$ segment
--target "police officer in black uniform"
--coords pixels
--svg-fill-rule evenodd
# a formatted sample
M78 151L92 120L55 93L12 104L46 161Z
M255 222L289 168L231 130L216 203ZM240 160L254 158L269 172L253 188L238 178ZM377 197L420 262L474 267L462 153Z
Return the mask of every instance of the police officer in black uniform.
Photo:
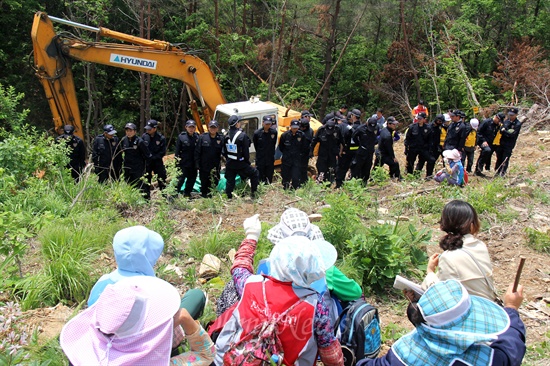
M302 174L304 155L308 157L309 145L304 133L300 129L300 121L295 119L290 122L290 129L282 134L279 143L279 148L282 153L282 165L281 170L282 182L284 189L288 189L291 187L295 189L299 188L303 182L302 181Z
M80 176L86 164L85 161L86 154L85 147L83 141L79 137L74 135L75 128L71 125L66 125L62 128L64 133L56 137L56 142L58 143L65 142L69 150L68 157L69 155L69 163L66 167L70 169L72 178L77 182L80 178Z
M249 138L244 131L240 129L241 121L241 117L237 115L233 115L228 119L229 129L228 133L224 138L224 148L223 153L226 158L226 171L225 175L226 181L226 194L229 199L233 197L232 193L235 187L237 174L243 179L250 179L251 187L251 197L254 198L256 193L259 182L259 175L258 170L251 166L250 160L249 149L251 142Z
M405 150L407 158L406 170L408 174L413 174L413 170L421 171L425 163L427 163L427 178L433 175L435 160L428 151L430 151L432 136L432 130L427 124L427 116L425 112L421 112L416 115L417 122L410 125L405 137ZM419 159L415 169L414 165L417 158Z
M218 122L215 120L211 120L208 124L208 131L199 136L195 149L195 165L199 172L199 176L201 185L201 196L205 198L211 195L211 191L216 189L220 180L221 160L223 145L223 135L218 132L219 126Z
M146 199L150 199L150 188L145 178L144 177L146 173L146 165L150 160L152 156L144 140L136 134L137 126L133 123L127 123L125 126L125 130L126 136L123 137L120 142L122 151L124 156L123 160L124 168L124 175L126 182L140 189L143 195Z
M153 174L157 174L158 186L161 191L165 188L166 184L167 175L163 160L166 153L166 139L162 134L158 132L158 121L154 120L149 120L145 127L145 132L142 136L142 138L146 143L152 155L151 159L147 165L147 181L150 186Z
M178 166L180 170L180 174L178 178L178 182L176 188L179 195L180 192L185 181L184 196L186 197L190 197L197 177L197 172L195 160L195 148L197 144L199 136L195 131L196 129L196 122L193 120L187 120L185 126L186 131L182 132L178 137L176 144L175 156L178 161Z
M338 167L336 177L336 188L341 187L357 151L360 147L352 137L354 132L360 127L361 123L360 116L361 118L361 111L357 109L353 109L350 113L350 122L352 123L347 125L343 137L344 144L341 156L338 162Z
M488 118L483 120L478 130L476 143L480 148L481 151L476 164L475 175L478 176L485 177L485 175L482 171L485 166L490 166L491 157L495 149L493 142L501 126L505 119L505 113L499 112L492 118Z
M496 175L505 176L513 150L515 147L521 128L521 122L517 119L518 109L513 107L508 110L508 118L503 123L500 129L501 137L499 146L497 150Z
M379 133L377 122L375 118L369 118L366 123L357 128L352 137L353 139L359 146L351 166L351 174L352 178L361 179L366 183L367 183L370 177L370 173L373 163L373 157Z
M120 172L122 164L122 156L119 143L119 139L116 135L117 132L112 125L108 124L103 127L103 134L99 135L94 139L92 151L92 159L94 166L94 171L98 176L98 180L100 183L104 183L110 179L113 180L118 180L120 176Z
M275 146L276 148L278 134L276 128L273 127L274 119L270 116L264 116L262 123L263 124L262 128L256 130L253 136L253 142L256 152L256 168L259 173L259 181L267 184L271 184L274 172L275 152Z
M309 111L305 110L301 112L300 129L304 134L305 139L307 140L307 144L308 150L312 140L314 136L313 130L310 125L311 115ZM300 173L301 171L300 185L305 184L308 180L308 173L309 161L310 157L308 152L307 154L302 154L301 161L301 166Z
M338 158L341 152L343 144L343 140L340 129L336 124L336 120L333 118L326 121L326 123L318 129L310 145L310 157L312 157L316 146L319 143L317 162L316 167L318 172L318 176L317 180L320 182L327 180L331 182L334 180L338 162Z
M389 116L386 122L386 126L380 132L380 137L379 144L378 148L380 153L380 163L382 167L385 164L389 166L389 171L390 177L394 178L401 179L400 170L399 164L395 156L393 145L394 141L394 132L398 125L398 121L392 116Z
M447 132L445 141L443 149L448 150L457 149L461 154L464 161L465 157L464 147L466 139L469 133L469 131L466 125L463 121L465 117L465 113L459 110L454 111L449 113L451 118L451 122L447 128Z

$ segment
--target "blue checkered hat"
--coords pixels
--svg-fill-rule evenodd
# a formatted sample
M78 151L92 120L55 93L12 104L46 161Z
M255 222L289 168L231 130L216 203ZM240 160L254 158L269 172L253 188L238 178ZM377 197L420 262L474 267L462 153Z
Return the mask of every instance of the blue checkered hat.
M461 283L455 280L448 280L446 281L437 283L428 289L418 302L418 306L428 326L437 329L452 331L459 331L472 334L493 335L496 337L507 329L509 325L509 318L505 310L493 302L477 296L470 296Z
M508 315L500 306L484 298L469 295L466 289L457 280L448 280L431 286L418 301L418 306L426 322L420 325L410 333L402 337L392 346L392 350L401 361L410 366L439 365L448 365L457 360L461 360L470 365L491 365L493 350L487 345L509 328L510 322Z

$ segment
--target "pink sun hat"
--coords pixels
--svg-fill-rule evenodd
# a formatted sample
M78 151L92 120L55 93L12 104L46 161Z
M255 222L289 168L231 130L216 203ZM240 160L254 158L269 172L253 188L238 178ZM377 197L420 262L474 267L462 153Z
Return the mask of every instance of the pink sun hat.
M457 149L453 149L451 150L446 150L442 153L445 158L452 160L456 162L461 160L461 154Z
M169 365L173 331L173 318L180 305L180 297L176 288L167 282L158 278L149 276L136 276L121 280L115 284L107 286L96 303L73 318L63 327L60 337L60 342L62 349L73 365L107 365L111 366L124 365Z

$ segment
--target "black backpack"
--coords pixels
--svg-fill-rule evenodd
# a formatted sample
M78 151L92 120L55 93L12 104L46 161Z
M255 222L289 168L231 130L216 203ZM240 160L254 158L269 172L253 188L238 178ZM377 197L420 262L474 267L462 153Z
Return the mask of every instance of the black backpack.
M355 365L356 361L366 358L376 358L380 351L381 343L381 333L379 316L376 308L366 302L362 298L349 303L347 307L343 309L335 324L335 333L337 333L340 327L341 322L343 326L340 337L340 341L344 358L344 366L350 366Z

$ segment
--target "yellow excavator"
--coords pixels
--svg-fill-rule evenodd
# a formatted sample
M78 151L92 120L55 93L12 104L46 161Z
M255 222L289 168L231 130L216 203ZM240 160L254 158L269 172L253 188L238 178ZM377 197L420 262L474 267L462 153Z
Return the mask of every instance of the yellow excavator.
M280 135L289 128L291 119L300 119L300 112L269 102L262 102L256 96L245 102L228 103L223 95L219 84L211 69L202 59L184 52L181 48L166 41L144 39L101 27L94 27L47 15L43 12L37 12L34 17L31 35L33 44L35 71L44 88L52 114L56 130L65 125L73 125L77 135L83 138L82 124L71 67L71 59L107 65L181 80L184 84L190 99L190 108L196 121L199 132L205 131L204 126L214 117L224 128L230 114L239 114L243 119L244 130L250 136L256 129L261 127L263 116L268 115L275 117ZM96 33L101 36L118 40L125 43L90 42L83 40L67 32L56 33L52 21L58 23ZM309 124L315 132L321 125L319 121L312 119Z

